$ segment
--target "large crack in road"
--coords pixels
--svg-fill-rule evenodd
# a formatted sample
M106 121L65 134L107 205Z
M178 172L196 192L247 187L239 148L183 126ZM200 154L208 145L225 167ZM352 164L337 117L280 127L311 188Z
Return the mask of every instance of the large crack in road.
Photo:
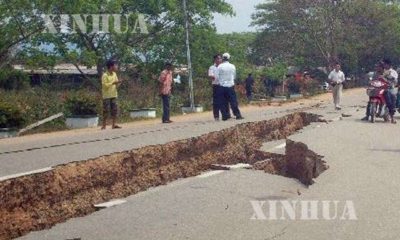
M97 210L93 205L117 198L123 198L156 186L163 185L175 180L199 175L206 170L210 170L212 165L218 164L229 165L241 163L247 163L253 165L255 169L260 169L272 174L279 174L284 176L296 178L306 185L312 184L314 178L327 169L322 157L309 150L306 145L287 140L286 156L259 151L262 144L269 141L284 139L314 122L324 121L318 115L302 112L298 112L276 119L250 123L244 123L221 131L209 133L202 136L155 146L149 146L120 153L113 154L85 161L71 163L55 167L50 171L8 180L0 182L0 239L13 239L33 231L47 229L71 218L85 216Z

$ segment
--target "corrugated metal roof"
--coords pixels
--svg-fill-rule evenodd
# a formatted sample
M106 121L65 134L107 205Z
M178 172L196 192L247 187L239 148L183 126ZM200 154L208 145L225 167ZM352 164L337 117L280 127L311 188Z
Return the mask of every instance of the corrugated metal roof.
M28 68L23 65L13 65L14 70L19 70L29 74L54 75L52 74L65 75L81 75L81 72L77 69L75 65L71 64L59 64L54 66L54 67L50 69L38 68L36 69ZM96 68L89 68L85 66L79 66L79 67L84 74L89 75L97 75L98 73Z

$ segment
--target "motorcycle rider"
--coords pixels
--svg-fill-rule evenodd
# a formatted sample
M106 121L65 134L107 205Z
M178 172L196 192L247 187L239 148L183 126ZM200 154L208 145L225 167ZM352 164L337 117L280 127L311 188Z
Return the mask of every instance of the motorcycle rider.
M384 71L384 67L382 62L380 62L375 65L375 73L372 79L370 80L380 79L378 78L383 77ZM367 107L366 112L366 116L360 120L364 121L368 121L370 116L370 103L369 101Z
M393 69L391 60L389 59L385 59L381 62L383 63L384 71L383 75L388 82L389 82L389 88L385 93L385 99L388 107L391 120L391 123L395 124L397 122L394 118L394 116L396 108L396 102L398 90L396 87L398 82L398 73Z

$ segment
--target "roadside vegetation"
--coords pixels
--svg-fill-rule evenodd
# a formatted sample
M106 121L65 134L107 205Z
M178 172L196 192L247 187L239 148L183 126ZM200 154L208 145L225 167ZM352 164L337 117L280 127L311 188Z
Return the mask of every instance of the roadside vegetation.
M31 1L17 0L12 4L0 3L1 33L0 47L0 128L13 127L19 128L61 112L67 116L79 113L101 114L100 79L106 60L112 57L118 59L121 69L120 77L124 82L119 89L119 102L121 121L130 121L129 111L138 108L156 108L159 112L161 103L158 95L157 78L165 61L171 61L177 69L186 67L186 57L182 6L181 1L169 0L121 0L115 1L79 0L72 2L35 0ZM246 104L243 82L250 72L256 79L254 93L260 98L266 99L270 97L264 83L265 78L271 79L274 88L280 89L284 80L290 92L300 92L312 95L320 93L330 66L333 62L340 61L347 76L351 78L346 87L359 86L365 73L373 69L375 62L384 57L392 58L396 66L400 61L400 9L398 1L371 1L367 0L345 1L316 1L312 0L296 1L285 0L267 1L255 7L253 23L260 31L253 33L218 34L212 22L213 14L233 15L235 10L223 0L194 0L188 2L196 104L200 104L207 110L211 108L212 90L206 74L215 53L229 52L238 70L237 89L241 103ZM54 34L44 33L45 27L41 14L49 13L60 14L65 13L98 14L98 8L110 13L140 12L145 15L149 34L134 33L84 34L80 32L73 34L60 33ZM80 74L78 81L65 80L62 76L41 76L39 82L31 80L33 75L12 69L15 64L23 65L27 69L42 69L51 71L56 65L65 63L73 64L79 72L81 65L98 71L97 76ZM183 83L175 85L171 102L174 114L182 113L180 107L188 104L189 96L187 76L184 71L180 75ZM292 73L288 72L289 67L295 67L299 73L310 72L313 81L303 86L294 80ZM60 118L33 131L51 131L65 129L64 119ZM134 22L137 16L133 15L130 20Z

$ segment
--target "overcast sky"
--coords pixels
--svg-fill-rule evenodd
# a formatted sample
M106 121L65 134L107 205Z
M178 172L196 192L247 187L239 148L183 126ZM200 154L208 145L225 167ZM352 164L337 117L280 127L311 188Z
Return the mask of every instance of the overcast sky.
M250 28L249 26L251 22L251 16L255 11L255 5L263 2L266 0L225 0L232 5L235 12L236 16L232 18L228 17L224 17L220 15L215 15L215 23L217 27L218 33L244 32L251 31L255 31L255 28Z

